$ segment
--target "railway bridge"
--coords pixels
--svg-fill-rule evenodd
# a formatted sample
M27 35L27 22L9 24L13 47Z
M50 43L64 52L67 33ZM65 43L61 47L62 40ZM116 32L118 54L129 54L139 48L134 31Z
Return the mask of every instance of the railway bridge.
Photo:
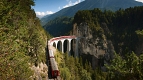
M66 53L67 52L70 56L72 51L73 52L75 57L78 57L78 43L80 38L73 35L74 36L65 36L55 37L51 39L48 41L48 45L53 46L57 49L63 53Z

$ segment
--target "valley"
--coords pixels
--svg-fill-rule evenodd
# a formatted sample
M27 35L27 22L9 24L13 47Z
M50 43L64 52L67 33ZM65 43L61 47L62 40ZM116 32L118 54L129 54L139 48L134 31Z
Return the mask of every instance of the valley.
M110 75L117 75L113 70L113 74L108 73L109 70L120 69L127 69L127 73L123 73L119 70L116 72L119 72L118 76L121 76L117 79L126 79L130 78L126 75L128 74L133 74L129 72L131 71L130 70L133 65L128 65L128 63L135 64L131 62L133 61L128 62L128 59L131 59L135 57L141 57L143 52L142 40L142 31L143 27L142 22L143 21L142 14L143 8L141 5L140 7L136 7L124 9L120 9L116 11L112 11L108 10L103 11L97 8L96 8L92 10L81 10L76 13L72 22L72 30L69 31L68 35L74 35L78 37L84 37L83 39L79 40L78 45L78 53L79 55L82 59L84 69L86 69L85 63L91 64L91 69L95 70L95 74L89 71L92 75L98 74L98 77L91 77L92 80L97 79L105 79ZM115 79L117 77L110 77L109 80ZM101 69L102 73L100 75L97 71L99 70L100 71ZM111 60L119 60L116 62L111 62ZM125 63L120 63L120 60L125 61ZM111 65L115 67L117 68L112 68ZM120 75L120 73L125 75L125 76ZM125 59L121 58L125 56ZM116 66L115 63L119 63ZM128 66L128 70L127 67L123 67L124 66ZM143 70L139 70L140 73ZM102 78L101 75L105 75ZM122 65L122 67L117 66ZM142 61L139 65L141 65ZM74 53L75 52L71 53L74 54ZM138 71L137 74L139 74ZM74 47L76 46L71 46ZM141 48L136 48L139 47ZM135 61L137 60L132 60Z
M0 3L0 67L0 80L46 80L50 79L67 80L143 80L143 25L143 3L133 0L76 0L73 2L70 0L60 1L58 0L47 0L48 3L36 0L1 0ZM56 12L49 11L40 13L42 15L49 14L39 19L36 15L36 9L40 10L50 8L54 10L58 6L60 9ZM37 2L43 7L44 6L46 8L39 8ZM63 8L59 6L59 4L63 4L63 6L69 6ZM65 5L66 1L70 4Z

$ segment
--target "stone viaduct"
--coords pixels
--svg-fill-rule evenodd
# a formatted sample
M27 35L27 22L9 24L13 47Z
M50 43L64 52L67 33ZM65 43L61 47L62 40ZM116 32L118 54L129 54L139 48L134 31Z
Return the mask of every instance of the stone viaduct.
M74 53L75 58L76 57L80 56L78 54L78 43L80 38L79 38L75 36L61 36L59 37L55 37L49 40L48 41L48 45L53 46L57 49L63 53L67 53L66 52L70 55L71 55L71 51L75 52Z

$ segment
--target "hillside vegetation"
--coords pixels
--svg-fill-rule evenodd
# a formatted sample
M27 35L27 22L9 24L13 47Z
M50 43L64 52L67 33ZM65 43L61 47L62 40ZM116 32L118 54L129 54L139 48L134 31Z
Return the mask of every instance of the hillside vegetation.
M143 23L142 25L143 19L143 15L142 17L143 11L143 7L133 7L135 8L122 9L118 9L120 10L114 12L109 10L101 11L100 9L86 10L82 10L77 12L74 17L73 23L79 25L83 23L86 23L92 31L91 32L92 35L95 40L98 36L102 39L107 38L107 39L112 41L116 52L114 55L114 59L109 61L109 63L104 65L106 67L106 71L102 71L101 66L104 67L101 65L99 65L93 70L89 61L84 58L74 58L73 56L69 56L65 53L66 54L59 53L56 55L56 60L58 63L58 65L62 79L67 80L76 80L74 79L81 80L142 80L143 78L143 67L142 69L143 63L143 51L142 53L143 47ZM58 25L56 23L65 27L64 25L68 25L62 23L66 20L63 18L55 18L57 19L51 21L46 25L50 26L49 29L53 27L54 28L56 27L52 25ZM88 36L84 35L86 36L84 37L90 37ZM103 33L104 34L106 35L104 37ZM85 56L86 58L89 56ZM71 22L66 22L69 23Z
M77 12L74 17L74 23L78 25L83 24L81 23L86 23L92 31L90 33L92 34L93 38L107 39L112 41L115 49L115 53L119 53L114 55L114 59L109 61L109 63L104 66L106 66L106 70L104 73L101 69L101 67L99 64L99 69L95 71L97 72L95 76L96 80L101 80L99 79L106 80L142 80L143 78L143 68L140 66L143 66L143 62L142 58L143 54L143 31L143 23L142 25L143 19L143 15L142 17L143 11L143 7L133 7L135 8L120 9L117 11L113 12L109 10L101 11L100 9L86 10L82 10ZM87 36L85 35L85 37L89 37ZM96 71L100 70L99 71L99 72Z
M143 67L142 69L143 63L143 54L142 54L139 56L138 56L133 52L129 54L129 52L123 59L120 55L116 54L115 53L115 57L108 66L108 64L105 65L107 69L107 71L103 71L102 72L101 67L97 67L97 68L93 70L91 66L91 63L86 60L86 62L83 62L83 60L80 56L80 58L75 58L72 56L70 56L66 53L56 52L56 53L55 57L57 62L58 62L58 66L60 71L60 75L63 80L94 80L142 80L143 78Z
M129 52L134 51L134 52L139 54L143 52L139 51L137 51L137 47L138 48L142 46L143 47L141 44L142 44L142 36L140 36L143 29L143 23L142 25L143 19L143 15L142 17L143 11L143 7L134 7L134 8L120 9L118 11L114 12L105 10L106 11L102 11L99 9L89 10L85 10L79 11L75 14L74 18L74 22L72 23L77 23L78 25L84 22L88 24L90 29L92 30L92 35L95 37L101 37L103 40L104 36L101 34L105 34L106 38L112 40L116 52L121 54L125 54Z
M58 65L62 79L67 80L76 80L74 79L81 80L142 80L143 78L143 67L142 69L143 63L143 56L142 52L143 48L142 43L143 45L143 23L142 25L143 19L143 15L142 17L143 11L143 7L133 7L135 8L122 9L118 9L120 10L114 12L109 10L101 11L100 9L86 10L82 10L77 12L74 17L73 23L79 25L83 23L86 23L92 31L91 32L92 35L95 40L98 37L102 39L107 38L107 39L112 41L116 52L114 55L114 59L109 61L109 63L104 65L106 68L105 72L100 68L104 66L100 65L99 65L93 70L89 61L84 58L74 58L73 56L69 56L65 53L66 54L59 53L55 56L58 63ZM54 19L45 25L50 26L49 29L53 27L53 29L58 25L63 25L59 27L65 26L63 27L70 27L65 25L67 25L72 20L65 17L62 17ZM101 64L100 59L99 60L99 64ZM65 21L67 24L63 24ZM45 26L44 26L44 28L49 28ZM104 37L103 33L104 34L106 35ZM87 36L85 35L85 37L89 37ZM89 56L85 56L86 58ZM69 24L70 25L72 26L72 24ZM104 59L104 58L105 57L101 58Z
M29 68L34 65L36 66L41 62L45 63L46 61L45 50L47 37L45 32L41 26L38 18L36 18L36 15L33 9L31 9L31 6L34 6L34 0L0 0L0 42L0 79L5 80L28 80L33 78L33 71Z
M55 57L56 61L58 62L58 66L60 71L60 75L63 80L96 80L92 77L96 76L94 74L96 73L94 73L95 71L94 70L92 70L91 65L91 64L86 61L86 63L84 63L82 62L82 58L75 58L72 56L70 56L66 53L63 54L63 53L57 51Z
M59 36L66 35L70 33L68 32L72 30L72 26L73 18L67 17L58 17L54 19L49 21L48 23L43 26L45 30L51 34L51 35L56 37Z

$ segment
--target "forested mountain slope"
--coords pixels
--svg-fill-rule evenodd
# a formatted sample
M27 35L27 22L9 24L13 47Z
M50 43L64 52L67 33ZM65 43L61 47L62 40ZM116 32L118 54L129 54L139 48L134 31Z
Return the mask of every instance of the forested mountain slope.
M103 10L107 9L105 10L110 10L115 11L119 9L120 8L124 9L127 8L137 6L143 6L143 3L135 1L136 0L86 0L74 6L68 7L61 10L49 16L49 15L42 18L41 21L42 25L44 25L50 20L55 19L53 18L64 16L73 17L78 10L90 10L95 8L99 8L99 9Z
M68 33L72 30L72 26L73 18L65 17L58 17L54 19L48 22L48 23L43 26L44 29L50 33L48 34L50 34L55 37L58 36L56 37L60 36L70 34Z
M74 35L78 36L83 38L79 40L78 47L79 56L81 56L84 61L88 60L91 64L92 68L96 70L90 77L95 80L95 79L100 80L100 79L105 80L131 80L129 79L138 80L142 80L143 78L143 68L141 67L143 63L143 15L142 17L143 11L143 7L133 7L135 8L120 9L116 11L115 12L106 10L107 11L101 11L100 9L86 10L82 10L77 12L74 17L73 23L74 23L72 36L73 35ZM93 72L91 71L86 71L91 73Z
M87 23L89 29L91 29L91 33L93 37L93 39L99 37L102 39L106 38L112 40L113 43L115 48L115 51L118 53L124 54L129 52L132 51L136 52L138 54L142 53L143 48L142 43L142 38L140 34L138 34L138 30L140 32L142 29L143 31L143 23L142 25L143 19L143 15L142 17L143 11L143 7L135 7L133 8L121 9L115 12L109 11L103 11L103 12L100 10L99 9L89 10L78 11L74 17L74 22L72 23L77 23L77 25L81 25L81 23ZM81 29L85 27L83 26L84 27L81 26L82 27ZM85 35L87 34L84 35L87 37L89 37ZM138 50L139 49L140 49L142 50ZM142 45L142 49L141 48Z
M31 9L31 6L34 6L34 1L32 0L0 0L0 43L0 79L3 80L23 80L36 79L33 72L30 67L34 66L38 66L41 61L44 65L46 61L45 50L47 37L45 32L43 28L41 27L40 22L38 18L36 18L36 15L33 9ZM42 74L46 76L48 75Z

